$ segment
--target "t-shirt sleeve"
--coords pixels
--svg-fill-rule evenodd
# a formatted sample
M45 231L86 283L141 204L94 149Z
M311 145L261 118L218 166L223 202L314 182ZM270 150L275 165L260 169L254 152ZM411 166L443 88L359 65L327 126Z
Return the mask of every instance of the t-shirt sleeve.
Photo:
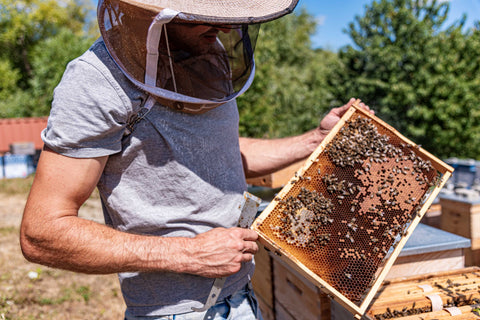
M42 133L42 139L46 146L59 153L70 157L83 158L104 156L116 153L121 150L121 142L127 121L131 112L131 102L106 67L103 72L88 62L78 59L69 63L60 83L54 91L54 97L47 127Z

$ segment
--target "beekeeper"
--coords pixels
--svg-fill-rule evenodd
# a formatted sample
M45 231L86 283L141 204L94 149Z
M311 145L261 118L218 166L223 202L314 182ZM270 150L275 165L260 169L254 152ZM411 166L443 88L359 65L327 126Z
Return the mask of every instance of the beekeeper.
M93 274L118 273L126 306L125 319L253 319L261 317L249 282L254 270L253 255L258 251L255 231L235 227L239 217L237 208L247 187L245 178L267 174L307 157L318 145L354 100L339 108L332 109L316 128L299 136L273 140L238 138L239 116L235 99L252 83L255 67L253 53L260 23L278 18L292 11L298 0L100 0L98 4L98 21L102 36L80 57L69 63L61 81L56 89L47 128L41 134L45 144L26 206L21 227L21 247L27 260L53 267ZM78 217L78 210L96 187L99 191L105 218L105 225ZM193 311L205 304L215 278L227 277L216 304L205 312Z

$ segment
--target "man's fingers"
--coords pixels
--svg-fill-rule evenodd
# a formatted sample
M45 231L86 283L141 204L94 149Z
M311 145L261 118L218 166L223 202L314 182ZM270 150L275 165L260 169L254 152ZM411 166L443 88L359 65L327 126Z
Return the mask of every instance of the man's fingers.
M249 262L253 259L254 255L251 253L244 253L243 255L242 253L242 258L241 262Z
M235 228L238 233L239 231L239 237L244 240L249 241L256 241L258 238L258 234L254 231L250 229L240 228Z
M349 109L356 100L355 98L351 98L346 104L340 107L334 109L332 110L336 111L337 115L342 115Z
M371 110L369 106L362 102L360 102L359 107L372 114L376 114L375 113L372 109Z
M258 246L256 242L250 241L245 241L244 246L243 250L242 248L242 253L248 253L255 254L258 250Z

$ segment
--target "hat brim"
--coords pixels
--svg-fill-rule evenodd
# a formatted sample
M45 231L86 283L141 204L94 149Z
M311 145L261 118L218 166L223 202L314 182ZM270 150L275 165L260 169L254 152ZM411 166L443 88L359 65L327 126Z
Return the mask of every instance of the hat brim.
M194 22L223 23L241 24L244 23L258 23L270 21L292 12L298 3L298 0L119 0L149 10L159 12L166 8L174 10L180 13L178 18L182 20Z

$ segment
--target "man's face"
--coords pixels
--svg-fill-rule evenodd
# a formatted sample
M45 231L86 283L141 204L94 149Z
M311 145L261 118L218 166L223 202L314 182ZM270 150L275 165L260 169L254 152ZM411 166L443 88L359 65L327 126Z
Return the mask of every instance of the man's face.
M167 25L168 36L172 51L173 50L181 50L195 54L204 54L214 48L217 38L219 32L229 33L231 31L231 27L227 26L212 26L208 25L192 24L171 23Z

